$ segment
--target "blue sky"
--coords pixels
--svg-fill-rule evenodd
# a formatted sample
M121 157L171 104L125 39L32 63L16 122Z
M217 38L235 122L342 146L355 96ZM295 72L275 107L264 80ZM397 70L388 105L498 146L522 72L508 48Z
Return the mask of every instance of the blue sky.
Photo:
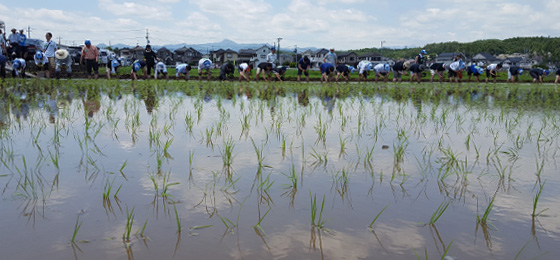
M275 1L253 0L140 0L56 1L45 1L28 0L24 1L4 1L0 6L0 20L4 21L9 31L13 26L19 29L31 26L31 37L44 39L44 34L49 31L64 44L81 44L86 38L95 43L145 45L145 28L149 29L151 43L155 45L187 43L194 44L216 42L227 39L242 43L273 43L278 37L282 37L281 45L285 47L306 46L345 49L380 47L381 41L386 46L422 46L428 43L451 41L468 42L476 40L493 38L502 39L520 36L556 36L560 30L560 0L536 1L467 0L388 1L382 0L293 0Z

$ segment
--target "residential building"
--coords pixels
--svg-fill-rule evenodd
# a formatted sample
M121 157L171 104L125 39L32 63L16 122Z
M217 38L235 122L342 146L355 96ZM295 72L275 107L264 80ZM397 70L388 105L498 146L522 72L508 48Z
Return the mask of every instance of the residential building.
M358 62L358 55L354 52L343 52L345 53L341 53L337 54L337 63L341 64L345 64L353 66L356 66Z
M213 62L214 63L220 65L228 62L235 63L238 59L238 53L230 49L225 50L221 49L218 49L220 50L210 52L210 58Z
M157 57L167 65L171 65L174 64L173 53L168 49L164 47L161 48L156 51L156 53Z
M284 54L280 54L280 58L279 59L280 65L282 65L287 62L289 63L294 62L295 62L294 57L294 56L289 54L283 53Z
M449 53L444 53L438 54L435 60L436 63L444 63L448 64L453 62L457 55L462 55L462 53L456 52L447 52Z
M364 54L358 56L358 60L360 61L364 60L369 61L375 64L381 63L383 61L383 57L381 54L373 52Z
M268 45L263 45L255 51L256 56L254 61L255 63L253 64L257 65L263 62L266 62L267 60L267 56L271 51L271 47L267 46Z
M145 48L141 46L137 46L131 50L132 61L133 60L140 60L144 59L144 54Z
M195 66L198 62L203 56L200 52L196 50L191 47L188 47L184 46L174 51L174 58L175 62L182 63L190 64Z
M254 62L256 59L256 50L250 49L240 49L238 53L238 63L246 63L250 64Z
M478 53L472 57L472 62L475 63L487 64L498 63L502 61L501 59L497 58L492 55L488 53Z

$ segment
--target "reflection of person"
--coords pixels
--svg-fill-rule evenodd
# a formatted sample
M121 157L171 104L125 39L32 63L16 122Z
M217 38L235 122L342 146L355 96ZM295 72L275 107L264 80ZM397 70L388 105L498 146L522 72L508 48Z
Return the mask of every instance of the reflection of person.
M321 83L325 82L325 83L329 82L329 79L333 80L332 79L333 75L334 77L334 72L335 68L333 64L329 63L324 63L320 65L321 79Z
M55 51L56 64L56 68L55 70L57 79L60 78L60 74L63 68L64 69L67 74L68 79L69 78L71 77L72 69L71 70L72 59L67 50L63 49L62 49Z
M88 79L91 79L91 74L93 69L95 79L99 78L98 77L98 64L99 52L98 48L94 45L92 45L90 40L85 40L84 44L86 45L82 48L82 50L80 58L80 64L82 64L82 60L85 60L86 70L88 77Z
M211 78L211 70L213 65L211 60L207 58L203 58L199 60L198 65L198 79L201 80L204 72L203 72L204 70L207 74L207 80L210 80Z
M53 41L52 40L52 34L48 31L45 36L46 40L46 41L43 46L44 55L48 58L49 64L49 75L54 75L56 66L55 57L55 51L57 50L57 46L55 42Z
M250 81L251 73L252 68L253 70L253 65L251 64L243 63L238 66L238 70L240 75L239 80L240 82L243 78L244 79L248 82Z
M259 79L259 74L261 75L264 81L267 81L267 79L264 74L268 74L272 69L272 64L267 62L262 62L264 63L260 63L257 67L256 76L256 81L260 80Z
M519 81L519 76L522 75L523 71L519 66L511 66L508 70L508 78L506 81L506 83L510 81L511 78L511 82L514 83L516 79Z
M137 80L137 75L138 71L143 70L143 75L145 80L147 75L146 68L146 63L142 60L137 60L133 63L131 71L132 78L133 80Z
M234 77L233 76L235 69L234 65L230 63L224 63L220 68L219 80L224 81L226 80L228 76L230 77Z
M185 76L186 81L187 80L191 78L190 77L191 66L187 64L180 64L176 66L176 77L179 78Z
M148 88L145 94L146 94L145 97L144 102L146 107L147 113L151 115L153 111L153 110L157 105L157 99L155 91L151 88Z
M309 90L305 89L300 93L298 95L298 103L303 106L305 107L306 106L309 104L309 98L308 91Z
M91 118L94 114L100 110L100 100L99 102L100 96L99 89L95 87L92 87L87 91L86 96L86 101L82 96L82 101L84 109L84 111L87 115L87 116Z
M298 74L297 79L299 83L301 78L302 72L305 76L308 83L309 81L309 76L308 69L310 66L310 61L308 57L306 56L305 56L299 60L298 63Z
M48 69L49 64L48 59L42 52L38 50L34 56L34 61L37 68L37 73L36 71L37 77L38 78L40 78L40 75L42 71L45 71L45 77L48 78L50 77Z
M155 66L154 72L155 78L156 79L158 79L159 74L163 74L164 75L166 80L168 80L169 79L167 70L166 66L163 62L159 61L158 62Z

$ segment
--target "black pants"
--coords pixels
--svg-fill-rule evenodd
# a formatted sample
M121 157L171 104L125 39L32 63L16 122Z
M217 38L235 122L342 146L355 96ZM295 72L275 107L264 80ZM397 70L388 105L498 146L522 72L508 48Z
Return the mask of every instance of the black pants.
M88 75L91 75L92 69L97 76L98 73L98 64L96 60L94 59L86 59L86 70Z
M150 75L151 74L151 70L155 67L155 63L148 63L147 61L146 65L147 69L147 75Z

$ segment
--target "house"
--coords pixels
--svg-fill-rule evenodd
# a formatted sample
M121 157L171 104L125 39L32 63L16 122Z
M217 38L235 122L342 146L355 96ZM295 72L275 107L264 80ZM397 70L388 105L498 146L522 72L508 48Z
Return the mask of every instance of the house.
M280 54L280 58L279 59L280 65L282 65L287 62L289 63L294 62L295 62L294 57L293 55L287 54L283 53L285 54Z
M164 47L161 48L156 51L156 53L157 57L167 65L171 65L174 64L173 54L171 51Z
M140 46L137 46L131 50L131 56L132 60L140 60L144 59L144 54L145 48Z
M337 55L337 63L341 64L345 64L353 66L357 65L358 61L358 55L354 52L346 52L338 54Z
M444 53L438 54L435 60L436 63L444 63L448 64L453 62L457 55L462 55L461 53L457 52L447 52L449 53Z
M309 55L307 56L310 58L311 66L314 67L319 67L323 62L324 57L329 53L329 50L323 48L313 52Z
M257 49L256 48L255 54L256 56L254 61L255 63L253 64L257 65L263 62L265 62L267 61L266 57L271 51L271 47L267 46L268 45L264 45Z
M499 59L488 53L478 53L472 57L472 62L475 63L480 63L487 64L498 63L502 61L502 60Z
M230 49L225 50L221 49L218 49L220 50L210 52L210 59L216 64L223 64L229 62L233 63L237 61L238 57L238 53Z
M127 48L124 48L120 50L118 56L119 54L119 57L127 59L130 58L132 58L132 54L131 49Z
M364 60L369 61L375 64L381 63L384 60L382 55L378 53L372 52L373 53L369 53L363 54L358 56L358 60L360 61Z
M174 51L174 59L176 62L190 64L192 65L197 63L203 56L200 52L196 50L191 47L188 48L185 46Z
M240 49L238 53L238 63L246 63L250 64L256 60L256 50L250 49Z

